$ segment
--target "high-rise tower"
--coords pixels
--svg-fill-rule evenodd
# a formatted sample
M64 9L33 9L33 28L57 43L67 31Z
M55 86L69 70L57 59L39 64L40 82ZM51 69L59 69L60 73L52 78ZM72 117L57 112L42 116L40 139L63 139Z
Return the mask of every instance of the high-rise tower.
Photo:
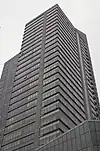
M57 4L26 24L21 48L21 52L13 58L7 62L5 64L0 83L1 90L0 111L0 137L1 151L32 151L38 146L45 144L54 138L74 127L80 123L88 119L99 119L99 104L95 82L93 72L89 51L87 42L85 34L74 28L74 27Z

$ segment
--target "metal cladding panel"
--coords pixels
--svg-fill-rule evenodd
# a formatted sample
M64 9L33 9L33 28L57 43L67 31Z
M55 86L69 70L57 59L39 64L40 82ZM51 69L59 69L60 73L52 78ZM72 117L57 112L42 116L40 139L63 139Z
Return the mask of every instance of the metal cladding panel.
M60 136L55 139L54 139L45 145L35 150L38 151L46 151L50 150L55 151L55 150L64 151L84 151L82 150L89 151L87 150L94 151L99 151L100 147L99 149L100 143L100 137L99 133L100 129L100 122L99 120L97 121L87 121L81 124Z

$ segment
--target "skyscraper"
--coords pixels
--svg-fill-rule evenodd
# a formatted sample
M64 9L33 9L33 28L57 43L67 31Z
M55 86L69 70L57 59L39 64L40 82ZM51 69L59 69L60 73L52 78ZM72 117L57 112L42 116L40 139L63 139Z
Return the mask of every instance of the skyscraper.
M1 151L32 151L39 146L48 143L49 141L67 131L86 120L99 119L99 103L93 72L89 51L87 42L86 35L75 28L57 4L25 25L25 29L20 53L18 54L7 62L5 64L1 78L0 83L0 90L1 94L0 99L0 137Z

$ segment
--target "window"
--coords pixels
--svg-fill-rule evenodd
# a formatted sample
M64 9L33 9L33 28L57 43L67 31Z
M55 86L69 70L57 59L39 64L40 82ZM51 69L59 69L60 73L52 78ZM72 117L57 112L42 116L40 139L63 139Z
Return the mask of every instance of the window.
M43 127L43 128L40 129L40 134L42 137L45 133L49 133L49 132L54 130L57 129L57 124L59 124L59 121L57 121L53 123Z
M44 62L45 62L44 66L46 66L52 64L53 64L54 61L55 63L58 59L57 55L58 57L58 52L56 52L58 51L54 52L48 56L47 57L45 53L45 57ZM51 61L52 61L52 62L51 62Z
M28 95L28 100L30 100L37 96L39 94L37 92L33 94L29 96Z
M55 35L56 37L55 33L56 35L56 31L51 32L50 34L46 35L46 39L50 38Z
M28 89L27 87L25 92L24 90L24 93L19 94L21 95L16 95L16 96L11 98L10 103L10 105L18 101L20 101L25 98L27 98L30 93L30 96L33 92L34 94L33 93L34 97L38 94L35 94L36 90L37 92L38 86L36 86L38 85L34 86L34 88L30 88L29 91ZM28 91L28 92L27 94L27 89Z
M22 79L20 80L24 79L22 80L25 81L25 78L23 78L30 75L28 74L30 74L34 71L35 72L39 72L39 68L40 64L38 64L35 66L30 68L19 74L15 76L15 81Z
M19 88L18 93L21 93L22 91L22 89L20 89Z
M24 43L24 45L22 42L22 48L26 47L28 45L34 44L33 45L39 42L40 41L42 41L42 36L40 35L41 36L37 39L35 39L29 40L29 41Z
M50 46L56 44L54 43L58 41L57 40L55 41L51 40L53 41L48 42L50 43L45 44L45 49Z
M10 125L5 128L5 133L8 132L15 130L17 128L21 128L22 127L26 124L27 124L37 121L35 119L36 115L34 113L33 115L26 117L20 121L17 122Z
M12 118L8 117L7 121L7 125L9 125L15 122L17 122L27 117L28 116L35 114L36 114L36 107L35 107L28 109L21 113L17 115L13 116L13 118L11 117Z
M34 43L37 39L38 40L42 38L42 32L37 35L32 37L25 40L25 38L24 40L23 38L22 45L27 44L33 41Z
M12 143L6 145L2 147L2 151L4 151L5 149L5 151L9 149L10 148L14 148L12 147L16 146L20 144L20 140L16 141Z
M41 30L43 30L43 23L40 23L39 26L38 26L34 28L29 29L26 33L26 31L25 29L24 36L23 40L27 39L27 36L28 38L30 34L33 33L35 34Z
M27 98L21 100L17 102L15 102L15 103L10 105L9 107L9 111L13 110L20 107L21 106L22 106L28 103L30 100L29 100L28 102ZM31 100L34 101L32 98Z
M36 100L34 100L30 102L15 109L9 112L8 113L9 118L10 117L20 113L28 109L28 108L36 106Z
M25 146L20 148L22 149L19 148L18 150L15 151L22 151L23 148L24 150L25 151L27 150L28 151L31 149L34 149L34 142L31 142L33 143L26 146L24 145ZM32 136L33 138L35 137L33 136Z
M46 99L44 100L46 101L42 101L42 107L48 106L48 105L53 103L57 100L58 96L58 94L55 95L50 97Z
M50 58L49 57L49 56L57 51L57 49L55 48L53 48L48 51L46 51L44 56L45 56L44 62L46 62L46 57ZM48 60L50 60L49 58Z
M53 10L49 10L51 11L47 13L47 18L49 18L57 13L58 11L55 7Z
M8 141L17 137L21 136L21 130L17 130L4 136L4 140L7 141Z
M45 85L51 82L52 81L56 80L57 79L57 75L54 75L50 77L49 78L44 80L43 83L43 85Z
M53 21L53 24L46 25L46 36L48 36L52 33L54 32L55 33L57 25L57 19L54 23Z
M17 128L22 125L23 121L24 120L22 120L18 122L10 125L6 127L5 132L10 131L17 127Z
M43 108L41 112L42 116L43 115L56 109L59 107L59 102L58 102L51 104L46 107Z
M33 47L37 47L42 44L40 43L43 41L41 41L35 44L31 43L32 44L25 46L27 47L25 47L20 50L25 51L29 49L29 48L35 46Z
M58 86L59 82L57 79L56 81L54 81L48 84L43 87L43 92L44 92L53 88L57 86Z
M15 119L13 117L9 119L9 122L11 122Z
M27 107L32 106L37 104L37 100L34 100L32 101L28 103L27 102Z
M25 124L32 123L30 122L35 122L36 118L35 120L36 115L34 115L36 114L32 115L24 119Z
M29 84L29 87L33 87L33 86L38 84L38 80L35 81Z
M53 40L54 41L56 41L56 35L55 35L51 37L47 39L46 38L45 44Z
M23 72L29 68L35 65L40 62L40 58L35 59L37 60L32 59L28 61L28 64L27 62L23 64L23 66L19 69L17 70L16 75L21 73L22 72Z
M59 110L57 110L53 111L53 112L46 115L43 115L41 118L41 127L45 127L43 126L46 125L50 123L52 123L52 122L57 120L57 116L56 115L58 114Z
M36 70L30 73L26 76L26 79L23 78L23 77L15 81L14 82L13 92L21 88L22 87L23 87L29 83L35 80L39 77L39 73L38 75L39 71L39 68L38 70Z
M19 58L18 63L18 65L17 70L23 66L24 65L25 65L26 62L26 64L30 62L29 58L27 57L31 57L31 59L33 54L34 56L39 53L41 49L41 45L39 45L36 47L33 46L26 50L25 53L28 55L24 56L22 57L24 58ZM25 61L27 60L27 62ZM27 59L27 58L28 58L29 59ZM23 63L23 64L22 64L22 63Z
M57 67L58 63L58 62L55 63L45 68L44 69L44 73L49 71L50 70L51 70L56 67Z
M42 22L44 18L43 19L43 15L38 17L36 18L38 19L33 20L26 25L25 29L26 31L32 27L34 26L38 26L38 24Z
M44 99L51 96L52 95L56 93L56 89L51 89L53 90L50 90L44 93L43 95L43 99Z
M55 68L55 69L50 71L46 73L44 73L43 79L48 78L48 77L53 75L53 74L57 73L57 68Z

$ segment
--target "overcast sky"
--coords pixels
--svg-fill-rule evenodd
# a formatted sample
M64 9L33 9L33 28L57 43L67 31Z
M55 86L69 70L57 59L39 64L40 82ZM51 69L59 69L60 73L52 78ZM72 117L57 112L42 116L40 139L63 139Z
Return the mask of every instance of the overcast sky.
M1 76L2 69L5 62L15 55L20 52L22 37L23 37L24 27L26 23L34 18L46 10L50 7L56 4L60 4L59 5L76 28L77 28L85 33L86 33L89 45L90 52L95 76L97 87L99 95L100 97L100 0L0 0L0 51L0 74Z

